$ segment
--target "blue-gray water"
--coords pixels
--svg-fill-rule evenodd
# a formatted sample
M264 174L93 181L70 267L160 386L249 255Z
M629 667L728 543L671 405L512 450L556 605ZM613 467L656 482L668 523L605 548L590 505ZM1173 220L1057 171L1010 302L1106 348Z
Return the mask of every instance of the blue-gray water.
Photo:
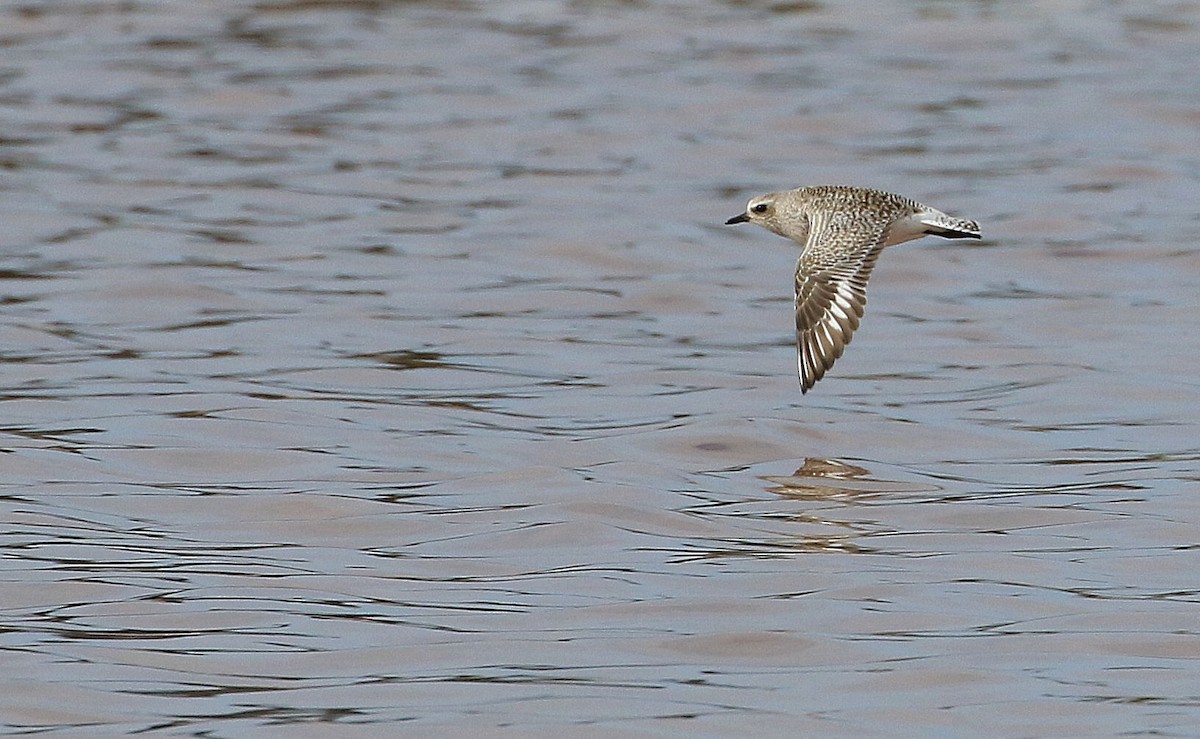
M1 443L0 730L9 734L375 737L393 735L962 735L1200 735L1200 93L1200 2L566 2L207 2L31 2L0 5ZM875 271L863 327L832 373L802 398L794 374L791 295L795 246L762 230L720 225L760 192L822 182L892 189L984 225L982 244L925 240L888 250Z

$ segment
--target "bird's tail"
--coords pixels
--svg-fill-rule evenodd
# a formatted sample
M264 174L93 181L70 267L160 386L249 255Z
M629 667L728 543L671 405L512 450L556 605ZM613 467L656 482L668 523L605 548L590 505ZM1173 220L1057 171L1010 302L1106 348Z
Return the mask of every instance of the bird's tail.
M971 220L954 217L933 209L929 209L924 213L920 214L920 221L925 227L925 233L951 239L962 238L981 239L981 230L978 223Z

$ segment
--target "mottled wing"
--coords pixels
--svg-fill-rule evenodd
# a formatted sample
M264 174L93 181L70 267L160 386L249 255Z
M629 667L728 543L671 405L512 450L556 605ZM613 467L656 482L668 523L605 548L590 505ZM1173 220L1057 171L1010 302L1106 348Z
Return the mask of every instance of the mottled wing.
M882 249L886 224L855 218L850 214L836 212L814 217L795 277L795 311L799 374L802 392L807 392L825 373L843 353L864 313L867 281Z

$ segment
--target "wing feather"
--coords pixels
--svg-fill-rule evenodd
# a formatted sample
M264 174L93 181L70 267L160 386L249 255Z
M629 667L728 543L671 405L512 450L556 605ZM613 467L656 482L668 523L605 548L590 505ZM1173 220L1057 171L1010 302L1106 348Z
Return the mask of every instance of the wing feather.
M807 392L832 366L843 353L864 314L867 282L882 249L886 226L855 217L851 214L834 212L814 216L795 277L795 312L799 373L802 392Z

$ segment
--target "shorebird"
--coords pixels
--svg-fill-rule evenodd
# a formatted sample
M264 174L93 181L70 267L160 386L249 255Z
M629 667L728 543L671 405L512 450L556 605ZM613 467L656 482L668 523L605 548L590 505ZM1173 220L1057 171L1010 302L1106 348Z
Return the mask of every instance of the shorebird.
M899 195L871 189L843 186L816 186L766 194L750 200L744 212L727 220L725 224L755 223L804 247L795 272L795 313L798 371L802 393L807 393L843 353L864 313L867 280L883 248L933 234L945 238L981 238L980 226L974 221L958 218Z

